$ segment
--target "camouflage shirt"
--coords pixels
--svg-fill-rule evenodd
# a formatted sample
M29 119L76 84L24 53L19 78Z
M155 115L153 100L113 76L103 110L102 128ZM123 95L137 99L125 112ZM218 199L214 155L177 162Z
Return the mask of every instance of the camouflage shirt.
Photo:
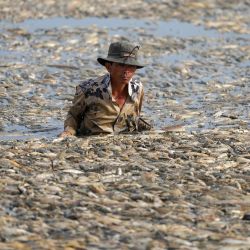
M91 79L82 83L76 87L76 93L73 102L73 104L70 109L64 124L65 131L69 131L75 135L76 133L85 134L112 133L116 133L128 131L133 131L138 129L138 122L140 113L140 109L143 96L143 87L140 81L131 79L128 85L128 96L122 108L121 109L112 97L112 92L110 78L110 74L105 75L95 79Z

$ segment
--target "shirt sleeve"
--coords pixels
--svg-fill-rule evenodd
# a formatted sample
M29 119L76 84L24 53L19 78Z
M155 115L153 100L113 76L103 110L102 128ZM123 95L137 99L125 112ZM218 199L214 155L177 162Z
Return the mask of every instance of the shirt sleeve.
M77 130L80 126L80 124L84 116L84 114L86 107L85 99L85 95L81 88L78 85L76 88L76 92L73 101L73 103L68 112L66 119L64 123L64 129L65 131L69 131L72 135L75 135Z

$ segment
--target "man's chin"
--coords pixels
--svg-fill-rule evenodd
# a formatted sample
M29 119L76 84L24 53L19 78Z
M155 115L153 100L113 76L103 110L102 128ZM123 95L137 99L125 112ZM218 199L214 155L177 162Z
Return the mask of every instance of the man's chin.
M130 80L131 79L126 78L122 78L121 81L123 84L128 84Z

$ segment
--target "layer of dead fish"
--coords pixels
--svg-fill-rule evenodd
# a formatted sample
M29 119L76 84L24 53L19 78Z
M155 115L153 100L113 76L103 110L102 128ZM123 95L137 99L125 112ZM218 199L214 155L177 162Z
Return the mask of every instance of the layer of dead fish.
M94 136L79 138L56 139L49 141L45 139L22 142L14 141L2 142L0 163L2 176L0 181L1 195L0 207L1 219L1 246L5 249L32 249L36 248L47 249L51 248L60 249L97 249L101 247L112 249L120 249L128 247L139 249L164 249L168 248L201 249L201 245L215 250L218 245L226 249L246 249L249 245L250 180L249 176L250 152L250 132L232 129L231 130L196 134L190 134L185 132L167 131L161 133L149 132L141 134L108 136ZM40 246L41 242L47 246Z

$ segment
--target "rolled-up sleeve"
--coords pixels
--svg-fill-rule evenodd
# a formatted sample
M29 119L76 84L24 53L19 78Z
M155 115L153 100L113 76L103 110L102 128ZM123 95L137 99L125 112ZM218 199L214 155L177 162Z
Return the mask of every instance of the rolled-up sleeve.
M85 95L84 93L78 85L76 88L76 92L73 101L73 103L68 112L66 119L64 123L64 129L65 131L69 131L72 135L75 135L77 130L79 127L82 120L83 119L86 106L85 101Z

